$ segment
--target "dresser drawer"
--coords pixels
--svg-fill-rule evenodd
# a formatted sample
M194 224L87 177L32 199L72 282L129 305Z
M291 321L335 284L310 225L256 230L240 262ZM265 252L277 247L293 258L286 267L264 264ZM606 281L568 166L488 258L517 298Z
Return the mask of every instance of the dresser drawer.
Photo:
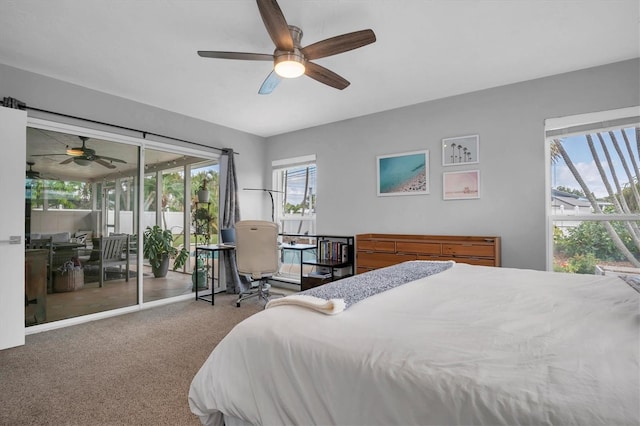
M470 244L463 243L457 244L453 244L447 243L442 245L442 255L462 256L485 257L494 257L495 253L494 254L495 247L492 245Z
M459 263L464 263L473 265L488 266L492 266L490 267L496 266L495 261L494 259L471 258L454 258L453 260Z
M413 253L429 255L441 255L441 243L412 242L398 241L396 244L396 251L399 253Z
M372 233L356 235L356 248L357 274L411 260L427 260L444 261L449 260L476 265L501 266L500 256L501 238L496 236L456 236L434 235L396 234L381 234Z
M436 261L443 261L452 260L452 258L450 257L434 255L426 255L418 254L417 256L417 260Z
M395 241L389 241L367 240L358 240L356 249L358 250L372 251L383 252L387 252L394 253L396 250L396 245Z
M357 254L357 268L370 268L374 269L394 265L405 261L416 260L418 256L407 254L379 253L359 252Z

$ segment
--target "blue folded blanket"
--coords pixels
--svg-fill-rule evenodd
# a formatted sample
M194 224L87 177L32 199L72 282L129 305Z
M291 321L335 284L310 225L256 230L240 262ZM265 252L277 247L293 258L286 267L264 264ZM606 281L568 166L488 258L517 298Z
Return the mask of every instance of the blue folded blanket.
M366 298L415 280L444 271L452 267L455 262L451 261L410 261L375 270L329 283L318 287L303 291L295 295L276 300L267 304L267 308L285 304L293 304L310 308L328 314L335 314Z

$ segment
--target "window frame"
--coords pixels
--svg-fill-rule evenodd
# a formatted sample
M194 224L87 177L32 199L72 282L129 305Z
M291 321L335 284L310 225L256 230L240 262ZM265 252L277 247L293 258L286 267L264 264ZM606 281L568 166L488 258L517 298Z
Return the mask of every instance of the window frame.
M280 232L284 234L285 228L284 223L286 218L283 211L284 193L284 188L282 182L281 175L283 171L295 168L299 168L312 165L315 166L316 172L315 196L317 197L318 190L317 179L317 173L318 167L315 154L308 155L283 159L272 161L272 182L274 209L274 220L279 226ZM315 212L315 202L314 204L314 213L309 218L312 223L309 225L310 235L316 234L317 216Z
M632 107L570 116L547 119L544 124L545 130L544 144L545 164L545 205L546 227L546 267L547 271L553 271L554 262L554 221L567 221L567 215L552 214L552 178L551 141L558 138L581 135L588 133L601 132L640 125L640 106ZM617 221L640 221L640 214L617 214L593 213L588 215L582 214L569 216L572 221L610 222Z

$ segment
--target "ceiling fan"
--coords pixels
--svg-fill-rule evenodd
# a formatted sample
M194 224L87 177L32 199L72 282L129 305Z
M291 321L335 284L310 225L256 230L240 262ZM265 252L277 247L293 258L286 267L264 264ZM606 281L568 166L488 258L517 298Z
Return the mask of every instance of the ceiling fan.
M31 161L27 161L26 163L29 167L29 168L26 172L26 178L28 179L35 180L40 179L57 180L57 178L53 177L49 177L41 175L42 174L38 171L32 169L35 164L35 162Z
M35 164L34 162L28 161L27 164L29 168L26 172L26 178L31 179L41 179L40 174L41 173L32 169L32 168Z
M83 166L87 166L91 164L91 162L95 162L107 168L112 169L117 167L111 163L116 162L126 164L126 161L116 158L99 155L97 155L95 150L90 148L86 147L86 141L90 138L82 136L79 136L82 142L82 147L77 147L67 148L64 154L52 154L36 155L38 156L67 155L71 157L61 162L60 164L67 164L73 162L78 165Z
M303 33L299 27L288 25L284 16L276 0L256 0L265 27L276 47L273 54L214 51L197 51L201 57L212 58L244 60L274 61L274 69L263 82L259 90L259 94L270 94L277 86L282 78L295 78L304 74L323 84L342 90L349 86L350 82L332 71L310 61L334 55L358 48L376 42L376 37L373 31L369 29L348 33L323 40L302 48L300 42Z

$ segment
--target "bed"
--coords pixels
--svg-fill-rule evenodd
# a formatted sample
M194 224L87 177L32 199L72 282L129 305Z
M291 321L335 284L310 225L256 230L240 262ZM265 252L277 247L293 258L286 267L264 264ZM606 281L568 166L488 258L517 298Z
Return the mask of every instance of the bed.
M302 306L282 304L263 311L241 322L218 344L192 381L188 398L191 409L205 425L263 424L320 425L513 425L517 424L592 425L640 425L640 295L618 277L565 274L453 263L443 271L403 283L350 304L343 311L329 315ZM335 282L356 287L371 282L366 277L375 271ZM419 261L383 268L389 273L402 275L408 264L425 263Z

